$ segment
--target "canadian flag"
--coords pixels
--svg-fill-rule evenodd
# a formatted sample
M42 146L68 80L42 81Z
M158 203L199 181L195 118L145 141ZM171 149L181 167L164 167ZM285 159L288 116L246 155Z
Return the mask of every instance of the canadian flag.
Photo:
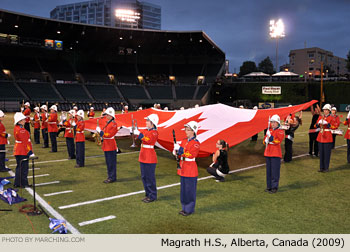
M119 126L123 127L117 134L117 136L129 136L132 125L132 119L136 120L138 128L142 129L146 127L146 122L145 117L151 114L157 114L159 118L159 122L157 127L159 135L157 146L172 152L174 143L172 131L175 130L177 141L180 141L186 138L184 127L185 124L191 121L197 121L199 126L197 134L197 140L201 143L200 148L199 157L203 157L208 156L215 152L217 140L222 139L226 141L231 147L262 131L268 127L268 121L271 116L277 114L282 120L289 115L306 109L318 101L314 100L307 103L283 108L258 110L248 109L240 109L222 104L207 105L197 108L191 108L186 110L166 111L152 108L125 114L117 114L115 120ZM94 133L97 125L97 118L85 121L85 129ZM104 124L99 126L103 128Z

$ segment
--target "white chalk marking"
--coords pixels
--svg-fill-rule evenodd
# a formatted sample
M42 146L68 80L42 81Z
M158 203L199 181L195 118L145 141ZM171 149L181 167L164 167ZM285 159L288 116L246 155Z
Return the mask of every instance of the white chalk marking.
M49 174L41 174L39 175L35 175L35 178L40 177L45 177L51 175ZM27 176L27 178L33 178L33 176Z
M69 190L65 191L57 192L45 194L43 196L47 197L52 196L63 194L70 193L74 191L72 190Z
M116 218L116 216L110 215L110 216L99 218L93 220L87 221L86 221L79 223L79 226L83 226L96 223L109 220Z
M36 184L35 186L38 187L36 186L41 186L53 184L57 184L61 182L59 181L51 181L53 182L48 182Z

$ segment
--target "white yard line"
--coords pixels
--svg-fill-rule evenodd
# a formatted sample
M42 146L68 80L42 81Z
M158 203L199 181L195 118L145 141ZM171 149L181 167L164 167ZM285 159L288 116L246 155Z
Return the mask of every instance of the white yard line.
M86 221L79 223L79 226L83 226L96 223L104 221L109 220L116 218L116 216L112 215L109 216L100 218L98 218L93 220L87 221Z
M53 184L57 184L61 182L59 181L54 181L50 182L40 183L35 185L36 187L39 186L43 186Z
M39 175L35 175L35 178L40 177L45 177L51 175L49 174L41 174ZM33 178L33 176L27 176L27 178Z
M52 196L58 195L62 194L71 193L74 191L72 190L69 190L65 191L57 192L45 194L43 196L47 197Z

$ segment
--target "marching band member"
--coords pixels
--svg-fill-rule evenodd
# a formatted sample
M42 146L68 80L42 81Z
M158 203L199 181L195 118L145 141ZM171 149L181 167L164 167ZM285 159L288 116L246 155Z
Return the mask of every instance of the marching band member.
M108 178L104 182L105 184L116 182L117 178L117 166L116 168L117 162L117 145L114 137L118 131L117 123L114 121L115 117L115 111L112 107L108 107L105 112L106 123L103 129L98 126L96 130L103 140L102 146L102 150L104 151L107 169Z
M34 156L32 149L32 145L30 139L30 134L24 127L25 122L27 117L18 111L14 116L14 125L15 123L14 132L15 143L14 150L14 154L17 163L15 176L14 187L30 187L27 179L29 166L28 157ZM22 160L27 159L26 162Z
M34 110L35 114L34 115L34 138L35 144L40 144L40 120L39 107L35 107Z
M2 121L6 115L0 110L0 152L0 172L6 172L10 170L10 169L5 166L5 161L6 155L5 150L6 152L6 144L9 144L8 139L11 135L7 133L6 132L5 126L3 125Z
M333 126L334 122L333 118L330 116L331 110L331 104L328 104L324 105L323 110L324 116L320 115L316 124L316 128L320 128L320 132L318 134L317 140L319 144L320 164L320 168L319 172L328 172L329 170L329 166L333 141L331 130L331 126Z
M267 131L266 135L263 142L266 146L264 154L266 161L266 175L267 187L264 192L276 193L278 189L280 176L280 170L282 154L281 147L281 143L284 138L284 130L279 129L280 125L280 117L277 115L273 115L270 120L271 126Z
M129 106L125 105L122 111L122 114L127 114L128 112L128 107Z
M25 108L23 112L23 115L26 116L25 124L24 127L29 133L31 132L30 129L30 116L31 112L30 107L30 103L28 102L25 103Z
M95 107L90 107L90 110L87 115L89 119L93 119L95 115L94 108Z
M42 105L41 108L41 119L42 123L41 126L41 130L43 138L44 143L43 148L47 148L49 147L48 134L48 120L47 107L46 105Z
M57 152L57 134L58 130L57 121L57 107L56 105L52 105L50 108L50 114L48 118L48 130L51 142L51 151L49 152Z
M331 116L332 116L334 121L332 126L331 127L332 130L335 130L339 128L340 124L340 118L337 114L336 115L337 111L336 107L332 107L331 112ZM333 139L332 148L333 149L335 148L336 136L338 134L332 134Z
M215 177L217 183L218 182L223 182L225 181L225 177L229 172L229 166L227 160L227 154L229 149L229 145L223 140L218 140L216 144L217 149L212 158L213 163L207 168L207 172Z
M349 112L345 121L344 120L344 125L348 126L347 127L347 130L344 136L345 139L347 139L347 162L350 163L350 110Z
M192 121L185 125L185 131L187 138L182 141L181 144L176 143L174 146L173 154L181 157L180 165L181 169L178 169L178 174L181 178L181 187L180 198L182 206L182 210L178 213L184 216L187 216L195 212L196 194L197 186L198 168L195 159L199 155L200 144L196 137L198 129L198 122Z
M84 112L83 110L79 110L76 115L75 117L77 118L77 122L74 121L72 124L75 128L76 130L75 140L76 144L76 163L75 168L84 167L85 161L85 138L84 131L85 127L84 116Z
M169 110L168 107L164 107L164 111L168 111Z
M285 124L289 126L289 130L288 128L285 132L285 148L284 161L287 162L291 162L292 160L293 150L294 134L295 132L302 123L302 111L301 111L299 116L295 116L293 120L291 116L289 116L287 117L285 123Z
M141 105L138 109L138 111L141 111L143 109Z
M65 133L65 127L63 123L67 118L66 112L62 111L61 110L60 120L58 124L58 129L57 136L58 138L60 134L62 131L64 135Z
M139 158L141 172L141 176L143 184L145 191L145 198L141 200L145 203L149 203L157 200L157 189L156 184L155 171L157 163L157 156L155 151L154 146L158 139L158 134L157 127L159 120L158 114L151 114L145 118L146 120L146 125L147 129L140 132L138 129L134 129L134 134L138 135L138 139L140 139L142 143Z
M68 118L62 122L65 127L65 133L64 137L66 138L67 151L68 153L69 159L76 159L75 153L74 136L73 125L72 125L75 120L75 118L74 120L75 110L70 110L68 113Z
M78 111L78 107L77 106L73 106L73 109L75 112L76 115Z
M320 108L318 104L317 104L314 110L313 106L311 106L312 119L311 124L309 130L309 155L316 155L314 156L318 157L319 150L318 149L318 143L316 139L317 139L318 133L320 129L320 128L315 127L320 114Z

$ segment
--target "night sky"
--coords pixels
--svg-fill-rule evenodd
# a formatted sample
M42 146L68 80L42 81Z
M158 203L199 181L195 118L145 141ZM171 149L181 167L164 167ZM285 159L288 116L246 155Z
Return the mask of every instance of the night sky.
M275 42L269 38L269 20L282 18L286 27L286 37L279 42L279 65L289 62L288 55L290 50L304 48L306 41L306 47L319 47L331 51L337 56L345 58L350 49L350 0L245 0L241 1L231 0L145 0L162 6L162 29L182 31L186 30L204 30L225 53L230 62L230 71L238 71L243 61L250 60L255 61L257 64L268 55L275 64ZM0 8L43 17L49 17L50 11L58 5L76 2L81 2L78 0L0 0Z

